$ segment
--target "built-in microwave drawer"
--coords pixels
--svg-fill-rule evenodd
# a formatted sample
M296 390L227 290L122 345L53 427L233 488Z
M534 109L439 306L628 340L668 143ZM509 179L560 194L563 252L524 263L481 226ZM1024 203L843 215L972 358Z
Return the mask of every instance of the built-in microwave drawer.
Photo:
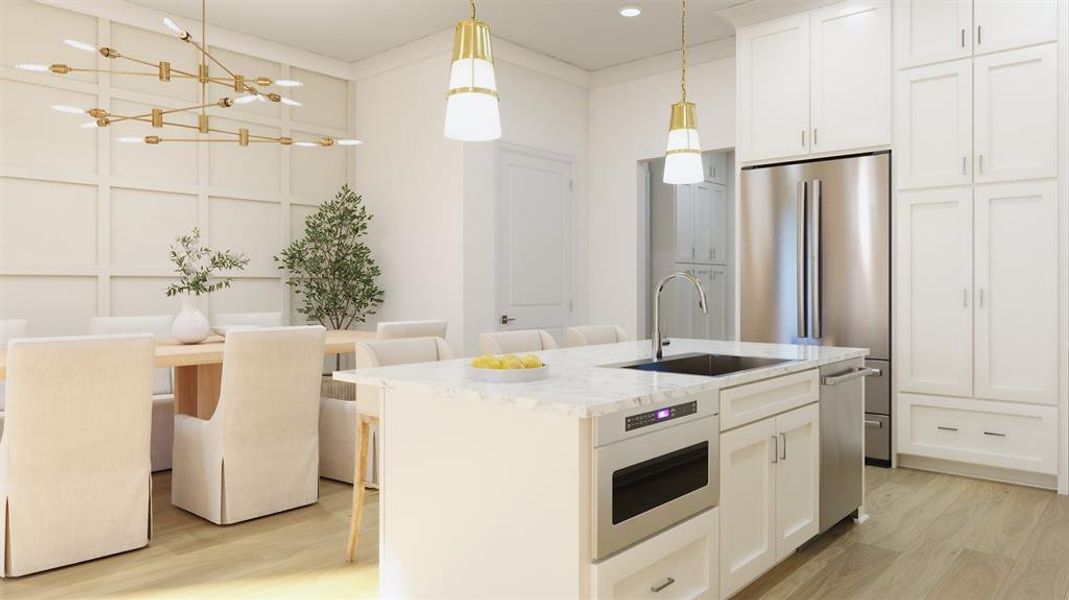
M602 599L668 599L717 598L719 589L719 520L718 509L714 508L685 521L602 562L592 565L592 597Z
M900 416L896 419L900 453L1048 474L1057 473L1057 407L1052 407L971 399L904 394L899 395Z
M819 369L805 371L764 380L753 383L725 389L720 392L720 428L724 431L805 405L819 400L820 392Z

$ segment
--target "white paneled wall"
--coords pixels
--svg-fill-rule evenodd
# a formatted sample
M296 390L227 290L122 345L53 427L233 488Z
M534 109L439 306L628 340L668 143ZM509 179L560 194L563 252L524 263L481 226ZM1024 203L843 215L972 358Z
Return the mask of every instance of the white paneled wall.
M154 106L173 108L197 103L199 86L189 81L161 82L152 77L123 77L104 74L41 75L11 69L16 63L51 63L131 69L131 63L116 62L64 46L63 39L77 39L147 60L170 60L177 69L195 70L197 52L161 28L153 31L126 23L149 23L143 18L99 18L25 0L1 0L0 5L0 318L29 318L33 335L85 333L88 318L95 315L139 315L177 312L176 301L163 296L172 269L166 255L171 240L198 225L211 246L244 252L251 262L230 288L212 295L206 308L212 313L242 311L296 311L271 257L303 230L303 219L342 185L353 180L354 149L284 147L272 144L163 144L156 146L119 143L116 138L160 133L143 123L125 123L98 130L78 127L90 118L51 111L50 104L103 108L122 114L144 113ZM276 60L288 54L272 44L266 61L239 35L236 49L227 47L228 35L208 32L214 54L233 71L250 77L299 78L306 86L282 91L305 105L295 108L260 102L234 106L212 121L213 127L230 130L242 127L267 135L354 137L353 82L317 71L307 52L293 50L296 66ZM174 121L196 124L195 114L176 113ZM210 99L229 95L226 87L211 86ZM323 71L338 72L336 65Z

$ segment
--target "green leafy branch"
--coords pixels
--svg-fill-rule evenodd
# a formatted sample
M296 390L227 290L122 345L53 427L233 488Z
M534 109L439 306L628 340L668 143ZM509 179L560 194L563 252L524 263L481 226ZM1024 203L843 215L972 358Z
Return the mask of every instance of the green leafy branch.
M175 266L175 272L178 276L178 281L169 285L165 291L167 298L184 293L198 296L231 287L232 277L217 275L223 271L241 271L248 265L249 259L243 254L230 251L215 251L201 245L201 231L195 227L190 234L179 236L171 245L169 253L170 260Z

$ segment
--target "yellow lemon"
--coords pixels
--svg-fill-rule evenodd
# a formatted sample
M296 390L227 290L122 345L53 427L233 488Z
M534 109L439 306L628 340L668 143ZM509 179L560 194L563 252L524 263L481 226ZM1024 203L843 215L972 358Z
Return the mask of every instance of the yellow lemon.
M523 368L533 369L534 368L539 368L544 365L538 356L528 354L521 358Z
M514 354L509 353L511 354L505 354L497 357L497 359L503 363L514 359L518 359L518 357Z
M491 359L483 363L483 368L492 369L502 369L503 367L502 363L495 359L491 358Z
M502 361L503 368L508 369L524 369L523 363L522 363L519 358L513 357L513 358Z

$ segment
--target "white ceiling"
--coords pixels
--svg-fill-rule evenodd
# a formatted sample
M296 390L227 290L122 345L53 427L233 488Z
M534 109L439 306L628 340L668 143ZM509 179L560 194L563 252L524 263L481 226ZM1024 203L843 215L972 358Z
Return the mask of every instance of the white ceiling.
M207 21L211 24L346 61L357 61L452 27L456 21L467 17L470 9L466 0L207 0ZM587 70L595 70L679 49L679 2L675 0L478 0L478 17L490 23L495 36L553 57ZM733 36L733 26L715 14L719 10L744 3L748 0L689 0L687 6L688 46ZM135 3L186 19L199 20L200 3L195 0L131 0ZM617 14L623 5L639 6L644 10L640 16L628 19Z

